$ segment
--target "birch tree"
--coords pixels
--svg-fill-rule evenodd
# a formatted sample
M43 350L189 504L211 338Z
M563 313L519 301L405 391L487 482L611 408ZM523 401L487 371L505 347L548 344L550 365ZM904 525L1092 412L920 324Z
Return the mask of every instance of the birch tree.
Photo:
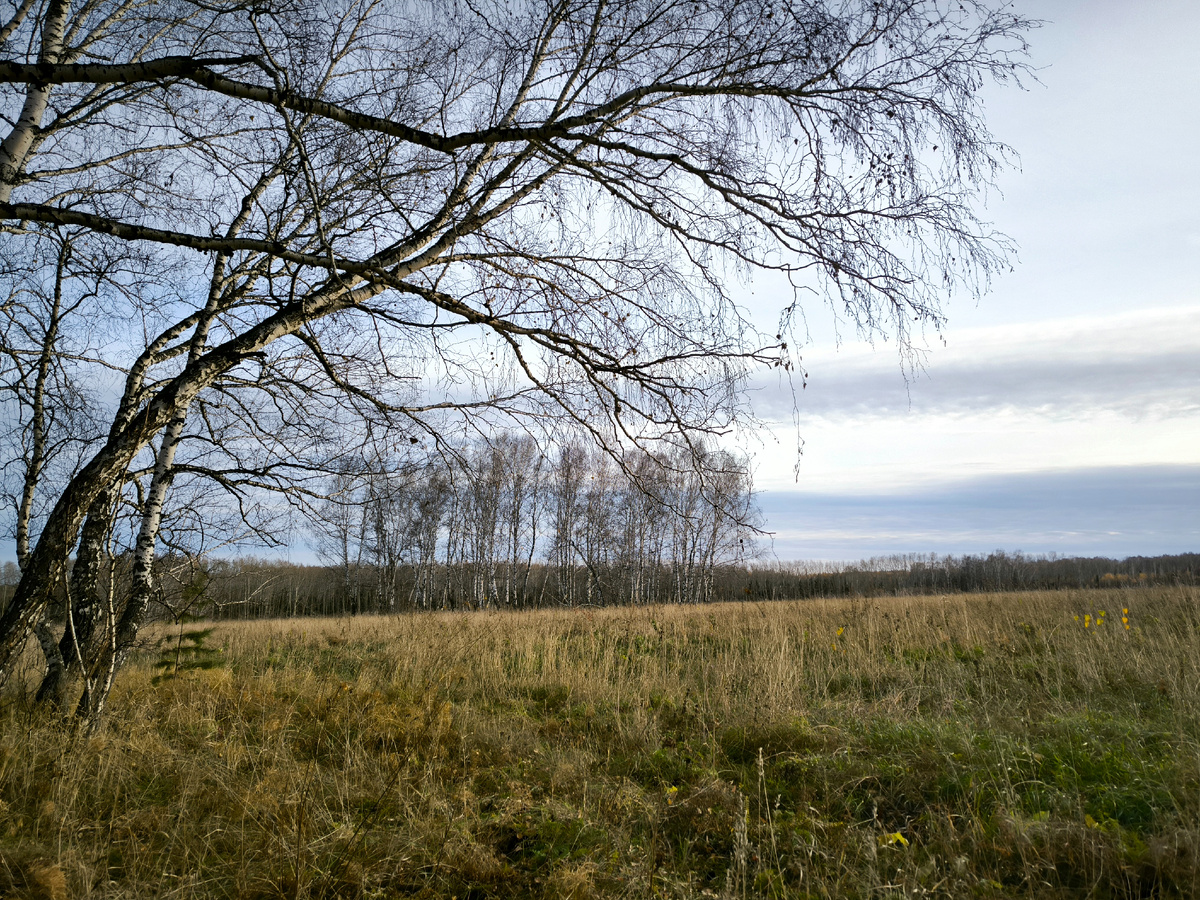
M179 471L178 452L202 405L229 392L295 390L313 399L295 415L325 415L334 403L406 440L438 444L456 426L488 430L516 421L530 428L564 418L618 460L626 448L731 432L746 418L745 381L757 367L790 368L786 324L808 295L822 297L863 328L907 337L914 321L937 325L948 293L981 289L1008 249L974 213L978 197L1008 153L986 130L978 94L986 78L1012 79L1021 73L1027 22L997 3L930 0L721 0L540 0L530 3L377 0L137 3L132 0L49 0L7 4L0 26L0 216L7 255L23 255L49 229L77 229L156 257L172 275L139 287L110 316L131 326L104 362L125 374L128 388L77 469L41 489L45 514L0 627L0 681L40 622L69 558L135 470L147 480L126 638L135 632L158 538L156 519ZM793 284L777 325L755 326L732 296L736 279L766 270Z

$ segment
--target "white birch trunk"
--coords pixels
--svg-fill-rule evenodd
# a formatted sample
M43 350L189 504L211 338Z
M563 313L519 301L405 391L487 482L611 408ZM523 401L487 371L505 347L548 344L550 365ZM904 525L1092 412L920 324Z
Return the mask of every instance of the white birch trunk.
M10 132L0 144L0 202L8 202L25 169L28 157L40 133L43 118L49 105L51 86L31 83L26 86L25 100L20 113ZM43 63L58 63L62 54L64 37L70 6L68 0L52 0L43 23L39 61Z

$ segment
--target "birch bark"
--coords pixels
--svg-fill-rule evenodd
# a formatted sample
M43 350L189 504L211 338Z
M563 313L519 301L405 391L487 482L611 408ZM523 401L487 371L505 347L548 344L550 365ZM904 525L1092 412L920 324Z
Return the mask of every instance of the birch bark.
M26 167L29 154L40 132L43 118L49 105L51 85L31 82L26 85L25 99L20 113L11 131L0 145L0 202L8 202ZM55 64L60 61L70 8L69 0L52 0L43 21L38 62L42 64Z

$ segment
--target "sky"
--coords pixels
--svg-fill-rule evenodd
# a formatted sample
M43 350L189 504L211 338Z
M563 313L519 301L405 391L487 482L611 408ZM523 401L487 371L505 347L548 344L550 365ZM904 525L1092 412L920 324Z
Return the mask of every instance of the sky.
M1019 169L1002 174L982 213L1019 246L1013 272L1000 277L978 304L960 299L947 304L948 326L928 347L922 370L906 377L893 344L857 342L844 328L838 340L818 309L811 310L812 341L801 350L808 379L794 420L791 397L764 383L754 395L755 410L771 426L755 451L756 480L772 540L763 542L767 559L852 560L896 553L983 554L992 550L1115 556L1200 551L1200 169L1195 152L1200 143L1200 3L1151 0L1139 3L1080 0L1018 0L1015 8L1046 23L1029 37L1039 84L987 91L985 112L993 133L1020 153ZM797 467L797 433L804 443Z
M893 343L864 344L847 327L833 328L830 311L809 307L810 342L799 349L808 379L794 412L792 395L767 381L754 386L753 407L768 426L751 448L769 538L762 541L764 559L851 561L900 553L981 554L997 549L1038 554L1126 556L1200 551L1200 167L1196 149L1200 144L1200 2L1192 0L1013 0L1018 11L1046 22L1029 36L1037 82L986 91L986 118L995 136L1017 150L1020 166L1001 175L981 214L1019 247L1012 272L1001 275L978 303L959 297L947 303L948 325L927 347L921 371L905 372ZM760 284L754 307L771 302ZM792 299L780 292L776 309Z

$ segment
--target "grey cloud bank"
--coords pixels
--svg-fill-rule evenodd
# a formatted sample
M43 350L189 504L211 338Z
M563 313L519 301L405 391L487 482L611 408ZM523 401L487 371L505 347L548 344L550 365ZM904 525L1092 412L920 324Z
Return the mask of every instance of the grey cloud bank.
M935 349L928 355L926 368L906 378L895 356L884 347L870 354L855 349L842 356L825 352L804 360L809 375L807 388L798 392L796 407L803 423L809 419L839 419L916 414L950 415L979 414L997 410L1020 410L1051 417L1093 416L1100 411L1111 411L1136 419L1148 416L1197 416L1200 406L1200 308L1184 308L1144 315L1112 317L1088 324L1074 321L983 331L956 338L950 350ZM765 419L784 420L792 415L792 396L779 382L765 378L755 387L755 408Z
M768 491L759 498L774 538L767 557L783 560L855 560L878 555L913 552L946 554L985 553L996 550L1116 557L1200 551L1200 465L1192 466L1134 466L1000 475L894 493L854 494L811 491Z

